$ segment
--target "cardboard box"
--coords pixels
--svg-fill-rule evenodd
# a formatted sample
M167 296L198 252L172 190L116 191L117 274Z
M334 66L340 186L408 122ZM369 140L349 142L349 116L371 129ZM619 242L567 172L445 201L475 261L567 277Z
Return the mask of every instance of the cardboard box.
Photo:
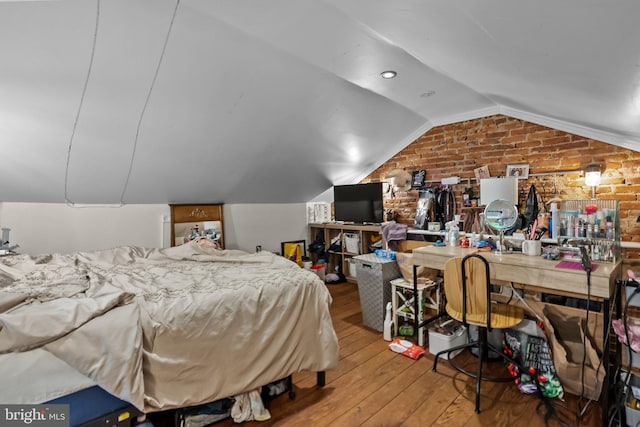
M395 252L407 252L409 253L414 249L419 247L428 246L432 244L431 242L414 240L402 240L404 241L399 241L397 247L397 251Z

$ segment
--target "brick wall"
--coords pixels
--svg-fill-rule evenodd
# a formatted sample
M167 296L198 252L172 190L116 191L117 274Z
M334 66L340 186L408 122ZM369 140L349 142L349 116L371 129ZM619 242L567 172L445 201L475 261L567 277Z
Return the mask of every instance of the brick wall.
M453 187L460 213L462 195L465 187L471 186L475 195L479 195L479 184L474 178L474 169L486 165L492 177L504 176L508 164L529 164L529 174L549 174L519 180L520 197L526 197L531 184L535 184L537 192L544 201L556 196L566 199L591 199L591 188L584 185L584 175L580 172L553 175L554 172L582 170L587 164L598 163L605 166L601 184L596 190L596 197L602 199L616 199L620 201L621 236L623 241L640 242L640 223L636 222L640 214L640 153L602 142L501 115L487 117L433 128L391 158L362 181L382 181L391 170L398 168L410 172L420 169L426 169L428 181L458 175L462 181ZM413 225L418 195L416 190L397 192L394 197L385 197L385 209L395 209L398 222Z

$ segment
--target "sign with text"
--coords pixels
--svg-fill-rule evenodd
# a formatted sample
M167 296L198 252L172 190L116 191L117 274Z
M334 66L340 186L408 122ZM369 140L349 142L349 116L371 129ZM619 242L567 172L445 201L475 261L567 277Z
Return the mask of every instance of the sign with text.
M69 427L69 404L41 404L39 405L0 405L0 425L3 427L25 426L34 427Z

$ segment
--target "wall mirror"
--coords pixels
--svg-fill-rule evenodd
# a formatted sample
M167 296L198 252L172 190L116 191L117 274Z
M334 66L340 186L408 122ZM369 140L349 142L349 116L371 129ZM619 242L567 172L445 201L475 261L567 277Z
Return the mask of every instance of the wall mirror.
M171 246L177 246L188 242L198 237L205 237L214 240L219 244L220 248L224 248L224 235L223 204L170 204L171 216Z

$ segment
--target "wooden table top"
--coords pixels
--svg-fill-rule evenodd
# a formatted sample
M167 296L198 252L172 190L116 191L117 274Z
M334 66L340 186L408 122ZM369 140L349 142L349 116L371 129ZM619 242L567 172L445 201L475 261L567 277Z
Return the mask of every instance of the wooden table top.
M553 293L560 292L585 297L589 294L587 283L587 274L580 266L579 261L569 261L575 268L569 268L557 267L561 260L547 260L539 256L530 256L519 253L503 253L493 252L478 252L490 263L490 274L492 279L532 286L543 292ZM424 266L444 271L444 266L447 260L453 257L462 257L471 253L473 249L454 246L437 246L429 245L413 249L413 265ZM591 273L591 283L590 296L600 298L610 298L613 294L616 279L620 277L621 262L614 263L606 262L594 262L595 269Z

